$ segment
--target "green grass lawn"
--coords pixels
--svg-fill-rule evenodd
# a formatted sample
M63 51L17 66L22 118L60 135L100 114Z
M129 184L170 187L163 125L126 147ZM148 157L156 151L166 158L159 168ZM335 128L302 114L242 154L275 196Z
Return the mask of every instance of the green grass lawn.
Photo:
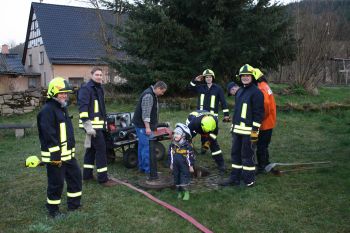
M313 104L318 105L324 103L334 103L345 104L350 105L350 91L349 87L321 87L317 90L319 90L319 95L314 95L316 96L304 94L284 95L282 90L287 88L287 86L278 84L278 85L271 84L272 90L277 94L276 98L277 100L277 104L281 106L288 103L291 104ZM298 91L297 89L293 91Z
M149 191L156 197L186 212L214 232L303 232L307 233L350 232L350 110L331 110L333 111L301 112L278 112L278 124L274 132L270 149L272 162L291 162L332 161L332 168L291 173L278 177L271 175L258 175L256 186L252 188L234 187L219 189L209 189L193 190L190 201L186 202L177 200L175 190ZM199 232L195 227L175 214L156 204L140 194L124 186L104 188L93 182L83 184L82 211L67 214L65 218L53 220L47 217L46 210L44 206L46 198L46 171L43 167L32 169L24 167L25 158L29 155L39 155L40 147L36 129L26 130L26 137L19 139L15 138L13 130L0 130L0 198L1 204L0 219L0 232L139 232L171 233L176 232ZM320 103L335 98L331 101L346 103L349 99L349 87L339 91L332 88L319 91L325 95L318 98L307 97L311 103ZM118 178L130 178L132 183L141 178L135 170L124 168L119 155L117 161L108 167L109 173ZM219 142L223 150L226 162L230 164L231 137L229 133L229 124L220 123ZM166 121L172 124L185 121L188 111L174 111L163 109L160 115L161 121ZM77 127L77 110L73 105L70 109L76 129L77 153L78 160L82 165L83 155L83 134ZM0 118L0 123L35 121L36 111L22 116ZM214 169L214 164L209 155L197 155L197 162L201 165ZM130 105L119 105L115 103L108 106L109 112L126 111L133 111L134 107ZM288 96L299 103L305 101L301 96ZM64 192L61 208L66 213L65 196ZM287 96L278 97L277 102L289 101ZM199 149L199 136L195 140L195 146ZM233 100L229 99L231 105Z

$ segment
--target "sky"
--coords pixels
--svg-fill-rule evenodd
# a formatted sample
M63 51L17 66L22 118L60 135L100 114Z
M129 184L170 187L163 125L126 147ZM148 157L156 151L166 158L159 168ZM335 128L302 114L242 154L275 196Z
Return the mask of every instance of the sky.
M24 43L25 39L30 10L31 2L40 2L40 0L1 0L0 3L1 10L0 11L0 45L7 44L11 47L19 44ZM63 5L81 6L86 7L88 6L85 0L67 0L43 0L43 3ZM277 0L280 2L286 4L291 2L295 2L297 0Z
M40 0L0 0L0 36L0 45L7 44L11 47L14 45L17 45L24 42L26 37L27 26L29 18L31 2L40 2ZM43 0L43 3L62 5L82 6L85 7L88 5L81 0Z

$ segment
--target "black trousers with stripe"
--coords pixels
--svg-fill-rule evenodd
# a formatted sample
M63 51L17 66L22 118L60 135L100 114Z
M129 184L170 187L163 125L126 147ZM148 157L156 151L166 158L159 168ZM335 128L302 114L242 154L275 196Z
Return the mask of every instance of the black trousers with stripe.
M250 139L250 135L242 135L234 133L232 135L232 143L231 154L232 164L237 166L241 166L241 168L237 168L233 167L231 174L231 179L235 184L239 184L241 177L246 185L254 181L255 181L255 170L249 170L244 167L255 168L254 157L254 151Z
M106 171L101 172L97 172L97 178L99 183L103 183L107 181L108 179L107 172L107 164L106 147L105 136L103 131L101 130L96 130L96 135L95 137L91 136L91 148L87 148L85 153L84 160L84 166L85 164L89 165L94 166L96 160L96 170L105 168L106 170ZM92 179L93 175L93 168L84 168L83 171L83 180Z
M66 180L67 188L67 193L71 193L74 194L78 193L82 191L82 178L81 171L76 159L74 157L70 160L62 162L62 166L60 167L54 165L48 164L46 165L48 181L47 194L47 198L52 201L60 201L63 190L64 184L64 180ZM73 197L69 197L67 194L67 202L68 208L74 210L80 206L81 195ZM58 204L51 204L47 203L46 205L48 210L51 212L56 211L60 208Z

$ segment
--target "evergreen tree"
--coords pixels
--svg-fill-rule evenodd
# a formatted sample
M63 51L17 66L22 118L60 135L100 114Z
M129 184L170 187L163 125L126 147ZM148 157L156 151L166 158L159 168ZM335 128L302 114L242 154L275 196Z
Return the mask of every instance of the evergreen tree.
M142 89L157 80L163 80L170 85L169 92L178 93L184 90L190 79L207 68L214 70L218 81L227 82L240 66L246 63L264 68L274 68L293 59L294 41L287 29L291 19L286 15L284 6L270 4L270 0L261 0L256 3L252 0L158 0L143 0L137 2L129 9L129 19L123 29L117 32L125 38L122 48L132 58L127 61L118 61L115 65L123 76L127 78L130 85Z

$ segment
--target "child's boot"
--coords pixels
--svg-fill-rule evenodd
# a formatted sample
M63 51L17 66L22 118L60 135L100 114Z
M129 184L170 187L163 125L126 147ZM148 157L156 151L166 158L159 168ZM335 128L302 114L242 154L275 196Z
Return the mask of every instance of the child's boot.
M177 196L178 199L182 199L183 197L183 192L181 191L176 192L178 193Z
M184 191L183 199L184 201L188 201L190 198L190 196L189 191Z
M182 199L183 197L183 191L181 187L179 185L177 188L177 197L178 199Z

